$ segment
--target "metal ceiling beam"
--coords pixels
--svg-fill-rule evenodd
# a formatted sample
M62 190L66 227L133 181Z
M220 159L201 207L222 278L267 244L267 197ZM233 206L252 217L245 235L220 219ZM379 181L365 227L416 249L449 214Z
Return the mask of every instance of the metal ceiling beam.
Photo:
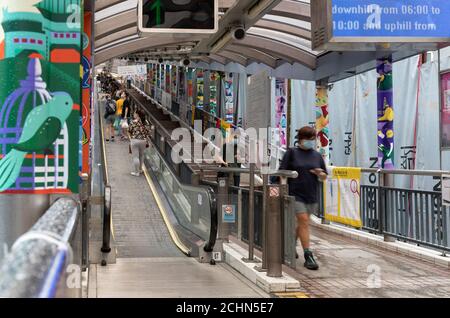
M133 26L137 26L137 10L129 10L102 20L96 23L94 29L94 36L96 40L100 38L123 30L129 28Z
M211 54L210 53L209 58L212 60L224 65L226 65L228 62L226 58L222 56L215 54Z
M133 26L126 29L120 30L106 36L102 36L100 39L96 40L95 39L95 43L96 47L100 47L109 43L111 43L121 39L124 38L137 34L137 26Z
M255 0L239 0L231 7L219 21L219 31L215 34L204 40L200 42L198 46L194 50L195 53L209 52L212 45L216 42L228 32L229 28L237 24L244 26L246 30L252 26L267 13L269 12L282 1L280 0L275 0L268 2L267 6L261 10L259 14L254 16L252 18L248 16L247 11L255 2Z
M309 41L311 41L311 32L312 31L288 24L275 21L264 19L259 20L254 26L256 27L268 29L281 32L299 37L300 37Z
M160 46L175 45L182 45L185 43L190 43L194 41L202 39L198 36L188 35L190 36L182 36L167 35L165 36L154 37L148 38L138 38L134 40L122 43L103 49L95 53L95 58L96 64L100 64L110 59L141 51L147 49Z
M261 51L252 48L240 46L230 45L228 45L225 51L229 51L235 53L245 56L251 59L264 64L274 69L277 65L277 60L271 56Z
M121 2L126 2L123 0L96 0L95 3L95 11L99 11L104 9L115 5Z
M311 13L310 4L306 3L288 0L284 0L274 8L270 13L271 14L291 18L301 20L308 22L311 22Z
M244 66L247 66L248 62L247 58L236 53L235 53L228 51L222 51L216 54L235 62Z
M258 36L252 35L247 35L244 41L237 42L233 43L239 46L244 46L258 49L271 55L278 56L289 61L294 61L304 65L312 69L316 69L316 57L307 52L302 50L278 41Z

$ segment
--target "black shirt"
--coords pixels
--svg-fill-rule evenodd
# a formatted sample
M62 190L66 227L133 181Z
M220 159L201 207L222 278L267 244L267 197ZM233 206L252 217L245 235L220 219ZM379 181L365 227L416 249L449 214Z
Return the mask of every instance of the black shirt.
M308 204L318 203L318 197L319 185L321 184L316 175L310 172L311 169L322 168L326 174L326 166L321 154L314 150L304 150L298 147L292 148L287 151L283 158L279 170L293 170L298 172L298 178L294 179L288 179L289 195L295 196L296 200Z
M122 117L123 118L125 118L125 114L127 114L127 118L130 118L131 116L131 104L129 98L127 97L124 102L123 104Z

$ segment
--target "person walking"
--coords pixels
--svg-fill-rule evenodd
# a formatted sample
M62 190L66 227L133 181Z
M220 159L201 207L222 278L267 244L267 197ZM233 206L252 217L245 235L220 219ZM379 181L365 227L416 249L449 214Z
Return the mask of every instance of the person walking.
M104 116L106 125L106 132L105 130L106 141L108 142L111 140L113 143L115 140L115 134L114 123L116 119L116 102L110 97L112 96L108 94L106 95L105 104L105 112Z
M128 130L129 134L131 150L133 159L132 162L132 170L131 175L139 177L142 172L142 167L144 163L144 153L145 149L149 147L148 139L150 138L150 133L145 125L146 121L145 114L140 110L136 110L133 115L133 120L132 120Z
M124 91L122 95L123 102L122 117L120 125L121 127L121 138L122 140L126 140L128 139L127 135L127 131L129 127L129 123L131 122L130 116L131 118L131 101L128 93Z
M298 178L294 179L288 179L289 195L296 197L295 206L297 225L297 238L300 239L304 252L305 261L304 265L307 269L316 270L320 267L315 260L312 252L310 249L310 232L309 227L310 215L318 212L318 207L319 198L318 194L320 184L327 179L327 171L326 166L321 154L316 151L316 138L317 134L314 128L306 126L300 129L297 136L297 147L291 148L286 152L280 165L280 170L292 170L298 172Z

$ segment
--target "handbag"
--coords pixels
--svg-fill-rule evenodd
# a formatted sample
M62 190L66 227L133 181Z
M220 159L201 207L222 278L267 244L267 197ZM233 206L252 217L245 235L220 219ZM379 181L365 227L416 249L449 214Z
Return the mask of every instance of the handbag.
M122 119L120 125L122 129L128 129L129 127L128 123L126 119Z

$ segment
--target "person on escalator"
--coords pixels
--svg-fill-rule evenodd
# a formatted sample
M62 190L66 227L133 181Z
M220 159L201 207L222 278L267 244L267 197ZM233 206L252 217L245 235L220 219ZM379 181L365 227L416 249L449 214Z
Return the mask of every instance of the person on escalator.
M150 138L150 133L146 126L145 127L146 119L145 114L140 110L136 110L133 115L133 120L132 120L128 130L130 141L130 146L133 159L132 161L133 167L131 175L139 177L142 172L142 167L144 163L144 153L145 149L149 147L148 141Z
M310 249L310 235L309 226L310 214L317 213L319 200L318 196L320 183L327 179L327 171L326 166L321 154L316 151L316 129L307 126L300 129L297 136L297 147L291 148L285 153L279 168L281 170L292 170L298 172L298 178L294 179L289 179L288 183L289 189L289 195L294 196L296 200L295 205L297 224L297 238L300 239L304 252L305 261L304 265L307 269L316 270L320 267L315 260L312 252Z
M131 101L128 93L123 91L122 98L124 100L123 104L122 117L121 125L122 131L122 140L128 140L127 135L127 131L131 122L131 116L132 112L131 105Z
M115 138L114 122L115 122L116 117L115 112L116 114L116 103L111 97L108 93L106 96L105 105L105 112L104 116L106 125L106 130L105 134L106 138L106 141L110 141L110 140L114 142Z

